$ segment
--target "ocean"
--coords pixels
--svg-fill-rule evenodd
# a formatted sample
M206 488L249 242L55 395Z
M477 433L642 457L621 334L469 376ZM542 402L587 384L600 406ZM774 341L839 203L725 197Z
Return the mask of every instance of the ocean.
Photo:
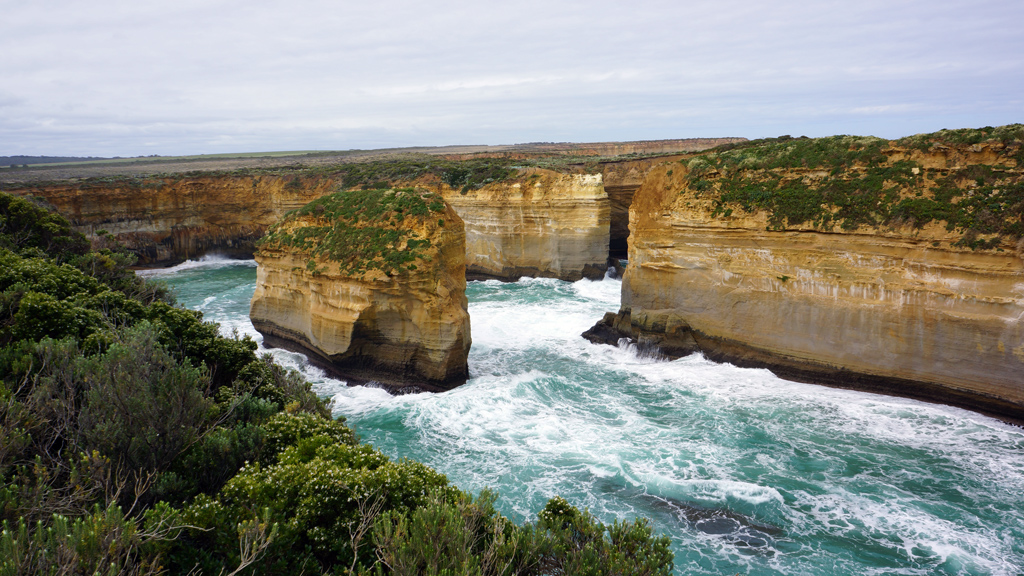
M629 346L601 346L584 341L579 335L619 304L620 280L569 282L547 279L470 282L467 290L472 329L469 382L449 392L393 396L378 387L350 387L308 364L302 355L277 349L269 350L281 364L300 370L362 438L393 458L411 458L432 466L461 488L476 493L487 486L500 494L498 510L518 522L533 520L548 498L559 495L605 522L644 516L672 540L677 575L843 575L1024 574L1024 430L959 408L785 381L767 371L711 362L697 354L671 362L648 357ZM255 262L208 258L141 274L170 283L184 307L200 310L226 333L247 334L262 342L247 317L256 278Z

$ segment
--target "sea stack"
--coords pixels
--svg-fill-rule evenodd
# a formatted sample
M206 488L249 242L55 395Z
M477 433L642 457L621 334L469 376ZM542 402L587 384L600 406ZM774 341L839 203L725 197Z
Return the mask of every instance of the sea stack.
M786 378L901 395L966 407L1020 422L1024 416L1024 125L992 129L947 131L890 142L872 138L775 139L723 148L662 165L648 174L630 207L629 264L623 279L621 307L584 335L593 341L614 343L623 336L674 357L699 351L711 359L770 369Z
M256 256L258 265L257 286L251 303L250 318L266 344L304 353L330 373L353 383L377 382L391 389L442 391L464 383L468 375L467 358L471 343L465 276L465 234L462 220L438 195L418 188L338 192L318 199L289 214L271 228L258 245Z

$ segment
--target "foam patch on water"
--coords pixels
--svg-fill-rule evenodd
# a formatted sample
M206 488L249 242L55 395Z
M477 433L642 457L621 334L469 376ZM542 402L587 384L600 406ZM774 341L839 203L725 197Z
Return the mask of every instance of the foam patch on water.
M160 276L170 276L184 271L200 269L212 269L221 268L227 266L239 266L256 267L257 263L252 259L234 259L215 254L210 254L195 260L190 259L180 264L171 267L143 269L136 270L136 274L143 277Z
M880 550L876 553L891 557L893 562L909 563L907 574L949 573L944 567L959 566L964 568L951 573L984 574L1014 574L1019 567L1012 563L1014 543L994 536L989 530L972 522L957 522L928 513L897 499L877 499L840 490L832 493L817 496L801 494L795 507L806 514L805 518L794 517L794 531L806 532L807 537L822 539L847 539L866 542Z

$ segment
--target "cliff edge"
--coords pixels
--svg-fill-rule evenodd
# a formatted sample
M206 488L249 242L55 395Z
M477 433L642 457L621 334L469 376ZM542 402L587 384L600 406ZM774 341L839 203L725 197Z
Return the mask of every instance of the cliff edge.
M614 343L623 336L676 357L699 351L712 359L769 368L786 378L901 395L963 406L1019 422L1024 416L1024 125L976 130L945 131L891 142L872 138L774 139L721 148L652 169L635 195L630 211L629 263L623 281L621 310L609 314L584 336L594 341Z
M18 188L14 193L40 197L50 204L77 229L93 241L106 235L137 255L141 265L167 265L215 251L244 259L252 254L255 242L288 211L299 208L312 200L330 192L334 184L329 178L294 176L268 176L195 175L141 178L121 177L95 180L52 182Z
M464 383L468 376L467 358L471 342L465 287L465 235L460 217L437 195L421 190L411 189L338 192L319 198L277 222L258 244L256 254L258 266L257 287L251 303L250 318L267 344L302 352L333 375L358 382L377 381L393 389L445 390Z

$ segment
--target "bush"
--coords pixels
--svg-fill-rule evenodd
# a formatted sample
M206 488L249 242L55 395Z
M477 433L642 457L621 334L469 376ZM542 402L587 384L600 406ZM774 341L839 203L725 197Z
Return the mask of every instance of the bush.
M271 354L264 354L260 358L245 365L239 372L236 380L232 383L231 390L233 394L248 392L254 397L274 403L279 411L288 408L291 412L306 412L329 419L331 415L327 401L320 399L298 371L291 369L286 369L275 363Z
M144 518L134 519L127 517L119 506L112 505L105 507L96 506L90 513L74 519L56 513L45 527L41 524L29 525L23 520L13 524L4 521L0 538L0 576L23 576L82 574L114 576L123 574L142 575L154 575L162 573L157 542L172 537L177 533L175 513L164 505L148 511Z
M213 402L202 393L209 388L209 378L203 370L177 362L158 344L156 331L147 322L122 332L122 340L112 345L106 353L81 360L79 372L86 385L80 424L82 439L86 449L95 449L108 456L115 462L136 470L163 470L168 468L177 456L199 439L210 428Z
M344 419L333 420L307 413L291 414L283 413L276 415L263 425L266 435L266 455L265 462L271 462L276 460L278 454L286 448L296 445L300 441L320 437L325 437L336 443L351 446L357 446L358 442L354 432L344 424Z
M248 465L229 481L215 499L200 497L183 512L189 523L210 531L193 533L176 550L175 561L182 569L197 562L212 566L235 563L238 559L226 544L235 540L235 527L238 522L251 518L261 510L268 510L270 520L281 526L278 536L256 568L260 574L289 574L312 562L322 571L351 565L356 554L366 566L373 563L373 550L353 552L352 535L367 518L367 510L410 510L424 503L431 489L450 489L444 476L419 463L408 461L394 462L367 445L340 444L330 436L318 435L303 439L282 452L277 463L265 467L257 463Z
M611 526L606 526L597 521L589 512L580 511L561 498L556 497L550 500L539 514L538 528L547 533L552 545L546 556L544 573L575 574L626 574L639 576L656 575L668 576L673 570L673 557L668 536L654 537L648 520L640 519L630 522L616 520Z
M391 574L398 576L438 576L442 574L459 574L489 576L537 573L546 543L534 530L518 528L496 512L493 506L495 495L485 489L475 503L469 494L462 493L454 496L441 492L432 492L424 505L411 511L392 510L380 515L374 524L372 534L378 557Z

